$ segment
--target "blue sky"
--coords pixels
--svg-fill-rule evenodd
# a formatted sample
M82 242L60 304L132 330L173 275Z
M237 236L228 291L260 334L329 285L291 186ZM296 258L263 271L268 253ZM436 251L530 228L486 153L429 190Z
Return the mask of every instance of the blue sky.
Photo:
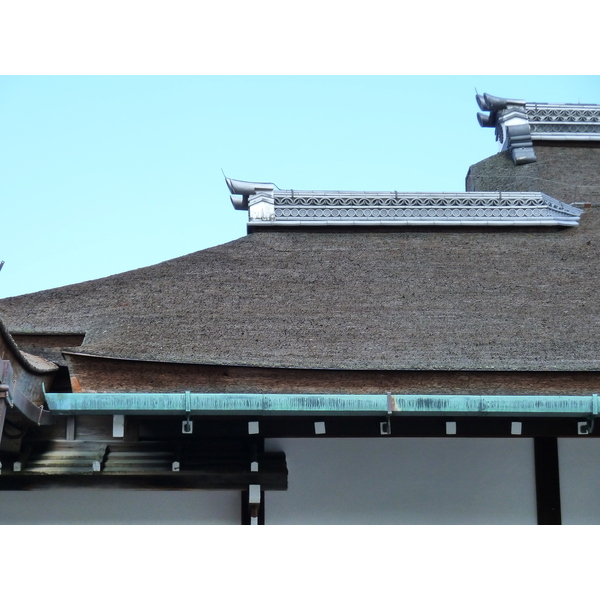
M347 190L462 191L468 167L498 151L492 130L478 127L475 89L495 95L541 102L600 103L600 78L589 76L132 76L0 76L0 201L3 230L0 247L0 259L6 262L0 274L0 298L83 281L146 266L245 236L246 212L233 211L221 169L232 178L275 182L280 188Z

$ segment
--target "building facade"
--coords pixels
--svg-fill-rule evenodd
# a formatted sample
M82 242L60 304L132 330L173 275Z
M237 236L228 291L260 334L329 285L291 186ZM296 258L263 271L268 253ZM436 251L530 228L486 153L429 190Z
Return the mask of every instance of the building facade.
M0 300L2 357L0 487L2 522L379 523L596 523L600 517L595 499L600 489L597 392L600 387L600 314L597 301L600 235L600 106L543 104L485 96L478 96L480 125L494 128L501 151L468 169L465 192L441 192L282 190L271 184L227 180L234 209L248 210L248 235L232 242L149 267L93 281Z

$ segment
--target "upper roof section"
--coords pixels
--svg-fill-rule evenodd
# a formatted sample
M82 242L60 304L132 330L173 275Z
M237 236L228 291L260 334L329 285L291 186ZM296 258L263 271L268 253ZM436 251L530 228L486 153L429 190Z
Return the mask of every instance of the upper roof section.
M600 304L597 300L600 275L600 206L587 209L578 226L544 234L531 228L505 228L501 233L473 227L467 234L450 227L440 227L435 235L421 230L363 228L358 232L325 227L319 235L299 228L283 232L267 228L231 242L145 268L69 286L0 300L0 315L19 343L27 334L85 332L85 340L67 355L94 356L142 361L296 369L559 371L600 371ZM157 365L139 386L179 386ZM120 385L108 364L103 376L107 386ZM273 374L266 373L264 381L273 381Z
M382 192L281 190L271 183L253 183L226 178L234 207L239 210L249 210L248 230L277 226L413 226L575 226L579 224L580 209L563 203L541 192L464 192L460 193Z
M525 164L537 161L533 146L533 141L553 141L560 142L569 141L600 142L600 104L577 104L531 103L526 101L501 98L485 93L475 96L480 109L487 113L478 113L477 117L481 127L494 127L497 141L501 144L501 150L510 150L514 164Z

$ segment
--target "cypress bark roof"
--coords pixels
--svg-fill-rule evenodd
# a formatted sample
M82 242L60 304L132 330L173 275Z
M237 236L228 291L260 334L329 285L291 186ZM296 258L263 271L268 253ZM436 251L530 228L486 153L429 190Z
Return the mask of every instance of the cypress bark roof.
M14 356L18 362L29 372L38 375L52 373L57 370L57 366L52 362L45 358L22 351L22 349L18 347L10 333L6 328L5 324L0 319L0 354L2 359L10 357L5 355L5 351L8 351L8 354Z
M597 299L600 270L600 208L585 211L577 228L559 230L443 231L261 231L220 246L144 268L88 282L0 300L0 315L11 332L86 332L85 341L74 352L133 360L293 368L389 370L600 370L600 304Z

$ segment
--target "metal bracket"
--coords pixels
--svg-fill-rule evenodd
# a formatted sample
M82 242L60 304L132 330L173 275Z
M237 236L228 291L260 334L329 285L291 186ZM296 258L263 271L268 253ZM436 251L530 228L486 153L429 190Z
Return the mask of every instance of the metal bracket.
M257 448L255 444L254 443L252 447L251 454L250 471L253 472L258 472L259 468L258 457L258 453Z
M578 422L578 433L581 435L588 435L592 433L594 429L595 421L594 417L590 415L585 422Z
M182 433L185 434L192 434L193 432L193 423L190 419L188 415L185 421L182 422Z
M324 421L315 421L314 424L314 431L316 435L322 435L326 433L326 426Z
M391 392L387 392L387 418L385 422L380 422L380 431L381 435L391 435L391 418L393 402L393 398Z
M191 394L188 390L185 393L186 418L186 420L182 422L182 434L193 434L193 423L190 418L191 410Z

